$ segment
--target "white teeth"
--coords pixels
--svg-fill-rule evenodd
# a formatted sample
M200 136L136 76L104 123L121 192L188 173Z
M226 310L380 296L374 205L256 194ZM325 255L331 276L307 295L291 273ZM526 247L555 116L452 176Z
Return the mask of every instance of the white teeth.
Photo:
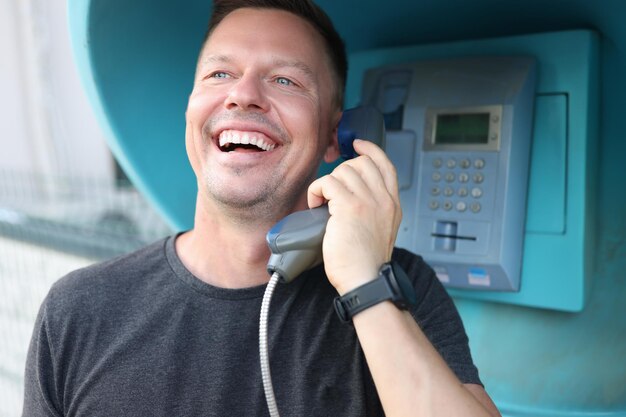
M231 135L229 131L225 131L221 133L219 137L219 143L220 147L222 147L228 143L232 143L231 139Z
M252 133L246 132L241 132L229 130L225 130L220 134L219 139L219 146L223 147L228 144L250 144L256 146L261 149L265 151L271 150L275 148L275 144L270 144L266 142L263 136L258 136Z

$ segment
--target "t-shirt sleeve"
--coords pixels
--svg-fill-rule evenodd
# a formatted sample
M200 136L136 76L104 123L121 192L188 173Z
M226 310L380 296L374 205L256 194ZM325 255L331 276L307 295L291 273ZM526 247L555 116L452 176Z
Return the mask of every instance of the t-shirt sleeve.
M47 327L46 312L47 307L45 300L39 311L35 324L27 356L25 371L23 413L23 417L61 417L63 413L59 412L57 386L55 382L53 356Z
M422 258L403 249L395 249L394 257L404 269L415 286L417 297L417 302L411 313L422 330L439 353L462 383L482 384L479 377L477 369L473 362L469 346L469 341L460 316L452 299L436 276L434 271Z

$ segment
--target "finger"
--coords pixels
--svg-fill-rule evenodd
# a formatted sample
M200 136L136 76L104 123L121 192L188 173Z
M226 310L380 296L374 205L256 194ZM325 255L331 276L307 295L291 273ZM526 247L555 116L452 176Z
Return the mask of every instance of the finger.
M333 170L330 175L331 176L341 182L346 189L350 193L350 197L357 197L367 196L369 199L373 191L364 174L363 169L355 160L350 161L350 163L343 163Z
M380 169L370 157L365 154L346 162L339 167L345 165L346 169L350 168L364 185L361 189L362 190L367 193L368 197L373 197L375 200L380 201L380 199L389 198L394 191L388 189Z
M397 176L395 167L383 150L374 143L364 140L360 140L356 139L354 144L356 152L360 155L365 155L369 156L379 169L387 186L388 189L392 190L397 188Z
M397 196L398 183L396 169L383 150L375 144L366 140L356 139L353 144L356 152L360 155L368 155L376 165L382 176L384 183L392 196Z
M347 197L356 200L367 200L376 204L380 213L387 213L388 218L392 219L394 224L399 225L399 220L402 216L398 193L397 189L388 190L381 173L378 167L370 157L366 155L362 155L357 158L345 162L335 169L330 175L339 180L350 193ZM342 200L333 200L339 203ZM345 198L346 194L340 197Z
M363 175L367 175L368 171L372 175L376 174L378 177L378 181L383 182L388 196L392 199L394 207L389 206L388 209L394 211L394 221L399 227L402 217L402 212L398 186L397 173L395 167L381 148L374 144L366 141L358 140L355 149L362 155L352 161L361 160L362 165L374 165L377 169L363 171ZM382 207L386 207L388 201L382 199L378 202Z
M329 202L343 193L349 192L345 187L338 179L333 177L330 175L326 175L315 180L309 187L307 194L307 201L310 208L314 208L326 203Z

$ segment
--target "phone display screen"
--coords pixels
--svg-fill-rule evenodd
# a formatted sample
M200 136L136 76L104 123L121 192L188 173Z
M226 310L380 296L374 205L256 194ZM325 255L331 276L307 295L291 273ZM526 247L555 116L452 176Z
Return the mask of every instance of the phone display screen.
M490 113L467 113L463 114L438 114L436 118L436 125L434 139L434 144L448 144L452 145L461 144L487 144L489 141Z

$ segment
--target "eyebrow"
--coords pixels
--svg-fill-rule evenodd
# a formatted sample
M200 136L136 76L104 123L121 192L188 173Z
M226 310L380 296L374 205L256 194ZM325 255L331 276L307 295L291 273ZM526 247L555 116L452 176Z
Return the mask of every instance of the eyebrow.
M314 71L305 63L301 61L295 60L276 59L271 63L275 66L280 67L286 67L295 68L299 70L312 81L316 79Z
M209 55L202 59L201 63L204 64L211 62L224 62L226 63L232 61L232 60L229 56L225 55Z

